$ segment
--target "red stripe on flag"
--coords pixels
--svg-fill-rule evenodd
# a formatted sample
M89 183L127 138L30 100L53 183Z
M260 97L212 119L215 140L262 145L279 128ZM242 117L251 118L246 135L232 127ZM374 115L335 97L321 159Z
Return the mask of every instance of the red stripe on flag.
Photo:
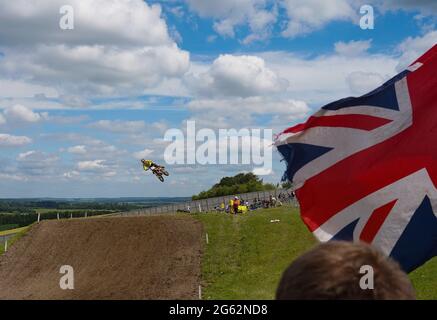
M373 116L356 114L350 114L348 115L337 115L316 117L312 116L306 122L289 128L284 131L284 133L295 133L303 131L310 128L317 127L337 127L352 128L362 130L370 131L393 121L388 119Z
M378 231L397 201L397 199L378 208L374 210L367 222L367 223L363 229L360 236L360 240L365 241L363 242L371 243L376 235Z

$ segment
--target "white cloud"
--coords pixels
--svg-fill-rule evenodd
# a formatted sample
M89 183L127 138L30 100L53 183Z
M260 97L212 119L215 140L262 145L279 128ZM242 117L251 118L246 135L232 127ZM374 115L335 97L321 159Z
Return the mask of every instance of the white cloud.
M79 161L77 165L77 167L79 170L86 171L92 171L106 169L107 167L105 164L105 160L94 160L92 161Z
M364 41L356 41L342 42L342 41L335 43L335 52L341 55L346 56L356 56L364 54L370 48L371 44L371 40L366 40Z
M260 54L269 66L279 77L287 79L290 85L286 93L287 95L296 99L305 101L310 104L317 105L325 104L352 94L348 78L351 73L358 72L373 73L380 74L384 79L393 76L397 73L396 67L398 63L398 58L389 55L371 54L365 54L357 56L344 56L337 54L323 55L308 59L308 58L285 52L267 52Z
M149 155L153 153L153 150L149 149L146 148L146 149L133 153L133 156L137 159L143 159L148 157Z
M2 74L20 78L33 83L56 88L58 93L79 93L83 95L104 94L109 95L128 92L140 94L147 88L158 86L160 82L168 78L179 77L187 71L189 66L189 53L181 50L171 38L165 21L161 17L161 8L157 5L150 6L142 0L112 0L110 5L104 0L85 1L73 0L68 2L74 9L75 29L71 31L60 30L59 26L59 8L66 3L61 0L48 0L37 5L35 1L25 0L12 1L0 0L0 41L4 55L0 61L0 69Z
M6 123L6 120L4 116L0 113L0 125L2 125Z
M191 101L187 106L190 110L196 112L218 110L224 114L229 114L232 118L232 115L237 114L240 116L246 114L246 115L255 114L286 114L291 115L293 114L297 117L302 117L310 110L307 104L303 101L289 99L279 100L261 97L251 97L247 98L223 99L200 99Z
M22 146L28 144L32 142L32 139L28 137L24 136L16 136L8 134L0 134L0 147L17 147Z
M257 40L264 40L271 32L271 28L277 20L277 13L276 6L268 7L272 2L268 0L210 0L206 1L202 0L186 0L190 8L202 17L210 17L215 19L213 27L217 33L224 37L235 37L235 29L240 26L247 25L251 32L247 38L242 41L246 44Z
M18 0L14 1L0 0L1 9L0 16L0 35L1 43L11 45L33 44L58 41L66 42L71 45L110 45L114 44L152 46L170 44L171 40L168 35L166 23L161 17L161 10L159 5L150 6L142 0L113 0L108 4L108 0L95 0L91 1L69 0L68 4L73 7L75 27L74 32L66 32L58 27L60 17L59 10L66 2L62 0L47 0L40 2L25 0Z
M252 173L258 176L263 176L270 175L274 173L272 169L266 168L256 168L252 170Z
M404 9L408 10L419 11L425 15L431 15L437 13L437 2L434 0L378 0L374 0L383 10L392 9Z
M71 170L73 171L65 172L63 175L63 177L70 179L76 178L80 176L80 172L79 172L75 170Z
M264 95L279 92L286 89L288 85L288 81L277 76L277 74L267 67L264 60L261 57L244 55L243 56L225 55L220 55L206 72L200 73L191 73L187 78L187 83L196 93L206 96L227 96L244 97Z
M326 24L332 21L345 20L350 20L356 17L355 11L348 0L332 0L328 1L324 0L283 0L283 5L286 9L289 20L287 27L282 34L286 37L294 37L312 32L321 28Z
M38 85L33 84L22 81L7 79L0 79L0 97L5 98L30 98L39 95L43 94L44 96L54 98L58 96L58 94L56 90L52 88L44 86Z
M49 178L52 176L57 174L59 169L58 165L59 159L57 155L39 151L32 150L27 152L21 153L17 156L17 170L24 175L30 177L42 177Z
M69 153L76 154L86 154L87 152L86 146L82 145L76 145L78 146L69 147L67 150Z
M346 80L348 82L350 89L353 94L357 94L361 95L371 91L383 84L384 80L388 80L382 76L378 73L357 71L349 74Z
M19 153L18 157L17 155L17 159L18 161L25 160L29 157L35 154L37 152L33 150L25 152L22 153Z
M398 72L403 70L433 46L437 44L437 29L429 32L422 36L414 37L409 37L405 40L398 46L398 50L402 53L397 68Z
M132 121L112 120L100 120L89 125L92 129L93 128L114 133L135 133L143 131L146 129L146 125L144 121Z
M6 117L8 121L17 122L29 122L33 123L38 122L44 119L47 119L48 115L47 113L36 113L34 112L30 109L24 106L20 105L14 105L14 106L6 108L4 111L4 116Z
M117 171L110 171L103 173L103 177L110 178L108 177L113 177L117 175Z

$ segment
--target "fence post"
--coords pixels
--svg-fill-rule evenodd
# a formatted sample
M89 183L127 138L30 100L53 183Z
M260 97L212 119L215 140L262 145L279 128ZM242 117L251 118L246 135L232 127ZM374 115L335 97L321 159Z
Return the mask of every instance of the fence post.
M8 246L8 241L6 238L4 248L4 252L7 252Z
M38 213L37 223L38 222L39 224L40 220L40 213Z
M57 220L61 219L60 218L59 215L59 211L57 214Z

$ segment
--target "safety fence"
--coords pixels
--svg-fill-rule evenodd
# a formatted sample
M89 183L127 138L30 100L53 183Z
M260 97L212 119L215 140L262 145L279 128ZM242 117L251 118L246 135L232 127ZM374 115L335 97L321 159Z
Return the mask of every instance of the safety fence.
M230 201L237 195L241 201L247 201L251 204L257 201L269 201L271 196L280 201L288 203L298 207L297 201L291 195L292 190L278 189L266 191L260 191L234 195L225 196L185 202L140 209L114 214L115 215L129 216L142 215L152 215L170 213L183 212L196 213L216 211L222 205L220 204L228 205Z

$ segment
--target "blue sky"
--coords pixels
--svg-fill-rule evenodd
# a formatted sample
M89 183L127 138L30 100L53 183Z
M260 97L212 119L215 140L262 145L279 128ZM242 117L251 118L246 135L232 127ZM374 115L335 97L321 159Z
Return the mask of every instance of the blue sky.
M435 1L343 0L322 1L278 0L232 0L113 1L111 6L100 0L70 2L74 12L74 30L62 30L59 26L61 1L51 0L37 5L28 0L12 2L0 0L2 11L0 15L0 197L111 197L134 196L189 196L207 188L224 176L255 169L249 165L170 165L171 177L163 184L141 170L139 159L144 156L165 164L163 154L167 145L163 139L165 132L172 128L184 129L187 120L195 120L198 128L225 129L255 128L270 129L277 132L303 120L324 104L346 96L363 94L394 75L437 42L436 20L437 6ZM375 29L366 31L360 28L360 7L364 4L371 4L375 13ZM262 177L266 181L278 183L284 169L278 154L274 151L272 172Z

